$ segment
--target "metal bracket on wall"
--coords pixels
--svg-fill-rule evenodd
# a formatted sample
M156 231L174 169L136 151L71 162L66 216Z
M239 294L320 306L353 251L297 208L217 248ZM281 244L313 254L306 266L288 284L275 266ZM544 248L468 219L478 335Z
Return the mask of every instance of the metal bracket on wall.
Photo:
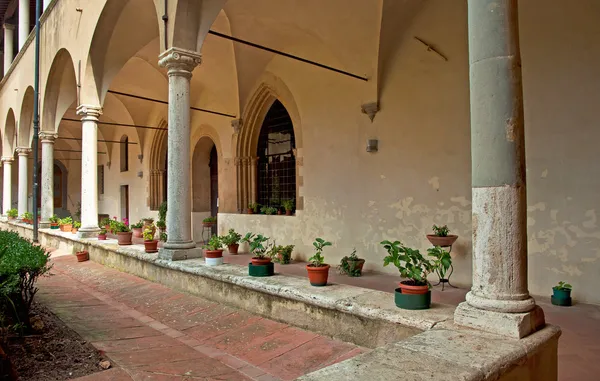
M443 59L444 61L448 61L448 59L431 45L427 43L418 37L414 36L414 39L421 43L422 44L427 47L427 51L433 52Z

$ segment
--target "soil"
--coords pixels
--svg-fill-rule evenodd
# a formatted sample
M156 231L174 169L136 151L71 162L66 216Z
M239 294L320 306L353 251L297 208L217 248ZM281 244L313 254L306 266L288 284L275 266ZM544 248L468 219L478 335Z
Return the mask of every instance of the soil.
M80 377L101 371L99 364L104 359L94 347L83 339L74 331L69 328L43 305L34 302L31 312L31 316L39 316L44 323L44 327L41 333L29 335L21 338L17 337L9 337L8 343L3 346L11 361L13 369L17 372L19 381L61 381Z

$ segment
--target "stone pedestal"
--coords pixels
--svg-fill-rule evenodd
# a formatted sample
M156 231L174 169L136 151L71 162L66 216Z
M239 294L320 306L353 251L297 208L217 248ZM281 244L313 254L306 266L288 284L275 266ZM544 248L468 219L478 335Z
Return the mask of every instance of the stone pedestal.
M80 105L77 109L77 114L82 116L82 175L81 184L82 188L81 193L81 227L78 231L78 237L85 238L96 237L100 231L98 224L98 195L97 172L97 125L98 119L102 112L101 107L90 105Z
M168 238L163 247L159 252L159 258L175 260L201 257L201 249L196 248L196 243L192 240L191 221L190 172L190 82L193 70L201 61L201 57L198 53L173 47L161 54L159 58L159 65L168 68L169 86L168 129L168 169L167 198L168 207L166 221Z
M41 228L48 228L50 225L49 219L54 213L54 156L53 151L55 139L57 138L57 133L43 131L38 134L42 145L41 172L41 189L41 220L39 226ZM36 201L34 200L34 206Z
M28 211L28 177L28 156L31 151L30 148L23 147L19 147L16 151L18 155L18 213L19 217Z
M528 292L527 265L526 183L523 103L518 24L518 8L516 0L468 0L468 11L471 112L472 178L473 258L473 285L464 302L457 308L455 314L455 323L516 338L527 336L544 325L543 313Z
M3 164L3 204L2 213L5 217L11 208L12 202L12 167L13 157L2 157L1 160Z

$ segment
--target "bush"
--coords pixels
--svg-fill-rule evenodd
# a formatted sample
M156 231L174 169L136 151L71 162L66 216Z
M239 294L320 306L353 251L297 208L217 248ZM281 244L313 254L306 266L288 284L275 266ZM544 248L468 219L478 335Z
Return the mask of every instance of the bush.
M8 217L12 218L16 218L18 215L18 210L13 208L7 211L7 213Z
M41 246L34 246L31 242L20 237L17 233L0 230L0 307L3 315L11 317L14 324L24 326L27 330L30 326L29 313L34 297L38 290L35 285L40 276L48 274L52 266L49 262L49 254Z

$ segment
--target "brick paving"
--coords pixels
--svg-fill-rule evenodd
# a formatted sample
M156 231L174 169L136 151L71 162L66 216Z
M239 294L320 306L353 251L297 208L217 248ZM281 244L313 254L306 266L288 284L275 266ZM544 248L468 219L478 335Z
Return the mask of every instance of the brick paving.
M362 353L366 349L342 342L184 293L92 262L77 263L76 257L53 251L54 275L41 280L37 300L45 305L71 328L110 358L114 368L78 379L80 381L133 380L164 381L179 380L292 380L302 375Z

